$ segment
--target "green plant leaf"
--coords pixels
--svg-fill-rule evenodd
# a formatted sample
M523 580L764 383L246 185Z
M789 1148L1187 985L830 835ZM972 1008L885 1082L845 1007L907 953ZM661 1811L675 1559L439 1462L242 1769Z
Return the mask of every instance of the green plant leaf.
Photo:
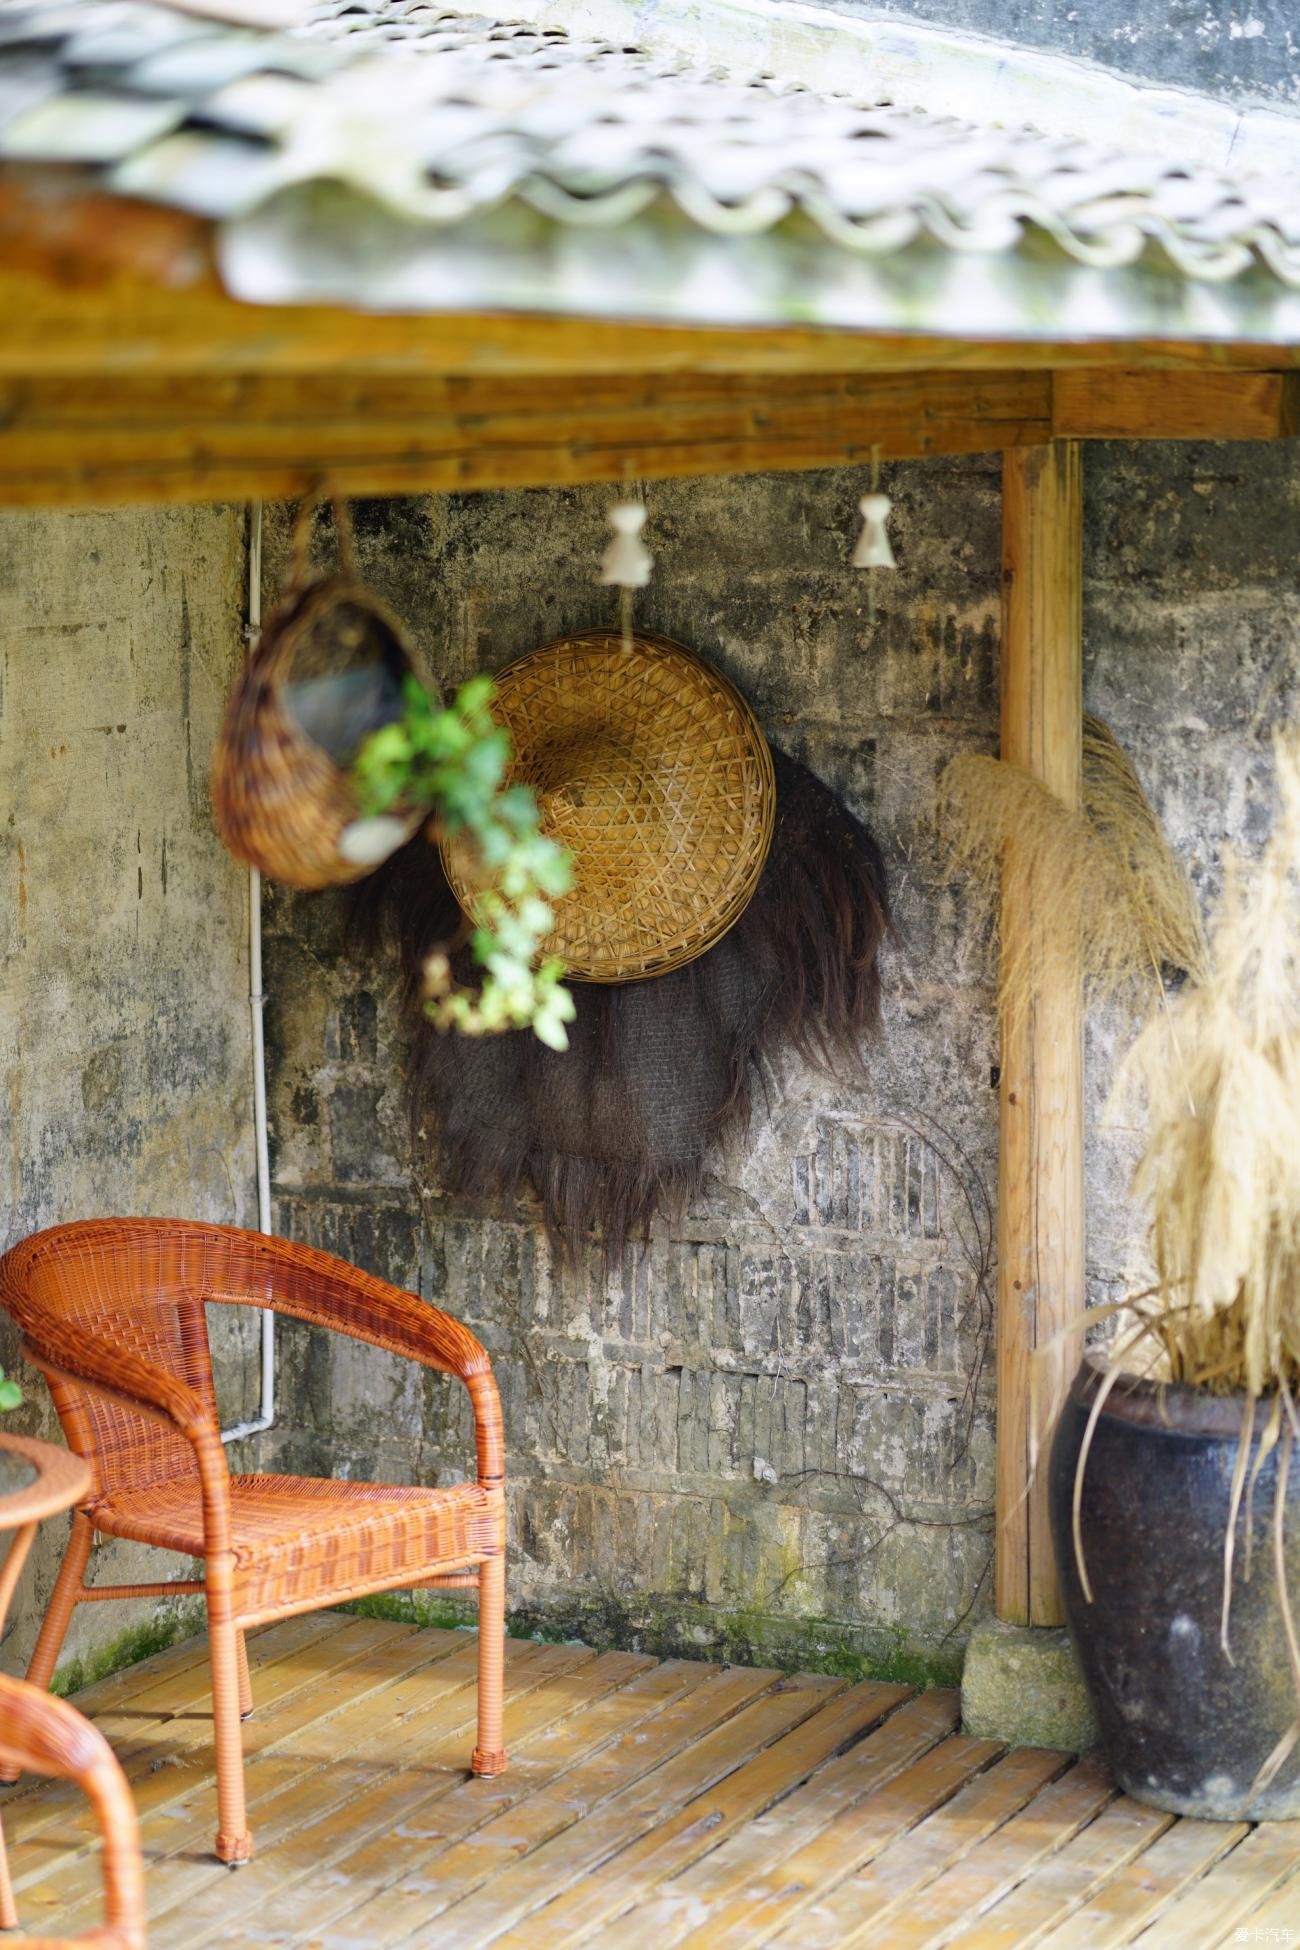
M541 960L542 945L555 920L549 901L567 892L573 878L569 853L541 832L536 797L525 785L502 786L512 757L509 736L490 714L495 691L490 677L477 677L463 685L450 705L442 708L414 677L404 683L402 718L372 733L354 761L353 780L362 813L375 814L397 807L430 814L445 833L465 836L473 846L486 882L474 899L472 952L485 974L477 993L453 987L445 956L433 958L427 993L429 1011L438 1026L467 1034L497 1033L510 1028L531 1028L550 1048L567 1048L564 1024L574 1018L573 1000L561 984L562 966L554 957Z

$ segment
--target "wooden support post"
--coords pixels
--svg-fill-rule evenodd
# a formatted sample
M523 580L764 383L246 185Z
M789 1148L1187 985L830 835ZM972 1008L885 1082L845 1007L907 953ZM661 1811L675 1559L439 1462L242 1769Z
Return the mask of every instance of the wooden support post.
M1046 1507L1045 1450L1062 1390L1077 1360L1077 1346L1062 1343L1051 1361L1041 1365L1031 1396L1030 1356L1085 1307L1081 995L1079 976L1052 978L1038 955L1039 979L1024 1022L1003 1021L1001 1067L997 1353L997 1612L1002 1619L1019 1624L1054 1625L1063 1622ZM1072 440L1004 453L1001 751L1003 759L1027 769L1072 807L1080 798L1082 721L1080 449ZM1003 938L1042 942L1052 925L1052 889L1037 883L1011 850L1005 863L1001 918ZM1031 1481L1032 1417L1044 1452L1037 1475Z

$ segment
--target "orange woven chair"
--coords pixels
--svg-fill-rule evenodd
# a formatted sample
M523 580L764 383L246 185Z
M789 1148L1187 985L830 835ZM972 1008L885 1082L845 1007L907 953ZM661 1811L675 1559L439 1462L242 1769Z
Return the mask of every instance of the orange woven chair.
M239 1722L252 1708L243 1634L251 1626L376 1592L430 1584L478 1588L480 1609L478 1735L470 1766L477 1775L503 1772L504 1456L499 1400L488 1356L466 1328L430 1305L320 1251L234 1228L176 1221L104 1220L54 1227L17 1244L0 1261L0 1302L24 1330L24 1353L46 1376L69 1445L93 1467L91 1499L74 1512L71 1537L27 1677L47 1687L77 1602L195 1590L205 1593L209 1630L218 1795L217 1857L233 1865L250 1858ZM264 1306L459 1377L469 1390L475 1421L478 1481L442 1490L280 1476L230 1476L219 1431L205 1316L207 1302ZM206 1560L203 1581L87 1588L82 1580L97 1530Z
M124 1774L102 1734L69 1705L15 1679L0 1676L0 1762L13 1769L30 1768L40 1774L68 1779L80 1786L93 1806L103 1839L105 1925L75 1938L17 1938L23 1950L72 1950L73 1945L109 1950L143 1950L146 1942L144 1891L136 1812ZM16 1928L6 1863L4 1870L4 1928Z

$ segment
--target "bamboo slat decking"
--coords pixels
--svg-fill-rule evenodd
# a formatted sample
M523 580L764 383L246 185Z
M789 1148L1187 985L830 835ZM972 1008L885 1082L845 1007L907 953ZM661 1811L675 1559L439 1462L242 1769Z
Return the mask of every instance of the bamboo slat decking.
M1201 1950L1238 1941L1300 1944L1300 1823L1232 1826L1173 1819L1116 1795L1099 1759L1003 1748L961 1735L955 1694L585 1649L511 1641L507 1658L508 1774L475 1781L463 1765L475 1711L475 1635L321 1613L275 1624L249 1638L256 1711L243 1730L258 1856L234 1873L208 1853L215 1806L207 1649L200 1638L101 1682L79 1698L121 1757L139 1806L154 1950L360 1950L437 1944L440 1950L639 1950L851 1950L1119 1950ZM100 1888L92 1820L72 1789L23 1783L3 1802L21 1918L27 1932L73 1933L97 1921Z

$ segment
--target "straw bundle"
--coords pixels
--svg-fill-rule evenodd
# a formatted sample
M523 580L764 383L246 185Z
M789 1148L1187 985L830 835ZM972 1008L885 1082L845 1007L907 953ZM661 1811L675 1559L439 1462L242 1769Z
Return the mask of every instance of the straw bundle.
M1229 856L1207 966L1165 1010L1154 1013L1126 1060L1118 1089L1146 1100L1147 1134L1134 1188L1150 1198L1157 1289L1133 1304L1140 1323L1133 1336L1157 1342L1168 1377L1224 1392L1300 1391L1300 734L1292 732L1275 743L1280 816L1261 859L1251 870Z
M1227 854L1224 886L1207 953L1194 981L1152 1014L1122 1067L1115 1095L1143 1097L1148 1129L1133 1188L1150 1199L1156 1285L1113 1310L1126 1316L1110 1349L1075 1468L1072 1539L1084 1594L1091 1598L1080 1516L1083 1477L1098 1419L1110 1389L1133 1370L1241 1399L1241 1426L1223 1546L1222 1651L1231 1660L1231 1623L1240 1514L1245 1507L1243 1578L1251 1578L1252 1502L1263 1465L1276 1453L1270 1559L1293 1687L1300 1702L1300 1641L1288 1574L1288 1488L1300 1425L1300 900L1300 732L1292 730L1274 740L1280 815L1260 861L1251 869ZM1300 1714L1283 1732L1248 1790L1248 1800L1266 1790L1300 1741Z
M948 841L951 869L962 877L976 916L991 924L997 915L1005 861L1013 855L1018 868L1051 893L1051 923L1040 939L1003 940L999 1000L1010 1020L1023 1019L1038 979L1064 983L1081 970L1094 1001L1136 995L1142 986L1172 974L1197 978L1206 970L1206 947L1195 898L1128 758L1104 722L1091 716L1084 720L1082 805L1076 812L1025 770L988 756L964 755L950 762L940 781L940 823Z

